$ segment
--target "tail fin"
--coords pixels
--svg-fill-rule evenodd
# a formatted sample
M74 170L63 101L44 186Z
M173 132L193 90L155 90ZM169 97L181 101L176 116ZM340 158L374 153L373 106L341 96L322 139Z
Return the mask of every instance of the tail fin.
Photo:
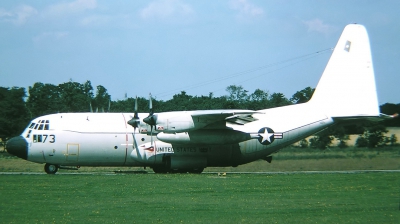
M339 118L362 117L371 117L379 116L379 108L376 90L374 72L368 35L364 26L357 24L351 24L346 26L334 50L322 76L310 101L315 107L324 112L330 117Z

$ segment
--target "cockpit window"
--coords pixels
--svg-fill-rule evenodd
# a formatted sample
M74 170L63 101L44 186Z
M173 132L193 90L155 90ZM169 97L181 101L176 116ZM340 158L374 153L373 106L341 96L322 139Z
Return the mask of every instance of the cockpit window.
M29 130L29 131L26 136L26 138L29 138L32 131L33 130Z
M42 130L50 130L50 124L49 120L39 120L38 123L34 123L32 122L29 127L29 129Z

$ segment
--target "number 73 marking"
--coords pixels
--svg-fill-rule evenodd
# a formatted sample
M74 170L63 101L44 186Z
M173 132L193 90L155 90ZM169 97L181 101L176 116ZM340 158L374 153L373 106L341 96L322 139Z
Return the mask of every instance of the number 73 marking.
M35 143L40 142L45 143L49 137L49 143L55 143L55 135L46 135L48 134L38 135L34 134L33 137L33 142Z

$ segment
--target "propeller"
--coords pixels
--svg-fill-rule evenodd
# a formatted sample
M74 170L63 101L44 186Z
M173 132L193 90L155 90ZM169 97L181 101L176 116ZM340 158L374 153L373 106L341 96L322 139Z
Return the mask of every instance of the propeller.
M142 120L145 122L145 123L151 126L151 128L154 126L156 126L157 119L157 115L155 115L152 107L152 98L150 93L149 98L149 111L150 111L148 116Z
M134 111L134 115L127 123L133 127L134 128L134 132L136 132L136 128L139 127L140 122L140 118L138 116L137 107L138 109L137 102L137 96L135 100Z
M140 123L140 119L138 115L138 109L137 100L137 96L135 100L134 111L134 115L127 123L133 127L134 128L134 132L132 133L133 143L134 143L133 146L136 151L138 158L142 160L143 159L138 147L137 142L135 136L136 128L138 128Z
M153 125L156 129L157 115L155 114L154 113L152 105L152 97L150 93L149 95L149 115L145 118L143 120L146 124L150 125L151 131L151 145L153 145L153 138L152 140L153 132Z
M152 98L150 93L149 95L149 111L150 109L149 115L145 118L143 120L146 124L150 125L151 131L151 145L153 145L153 126L155 129L157 120L157 115L155 114L154 113L152 105ZM134 136L135 131L136 133L136 128L138 128L140 123L140 119L138 116L138 111L137 98L136 96L134 110L134 115L127 123L133 127L134 129L133 137L136 145L136 142Z

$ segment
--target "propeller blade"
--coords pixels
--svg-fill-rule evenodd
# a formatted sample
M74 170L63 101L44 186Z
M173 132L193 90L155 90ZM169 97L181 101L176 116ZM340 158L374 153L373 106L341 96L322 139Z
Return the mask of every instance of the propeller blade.
M137 110L138 110L137 100L137 96L136 96L134 108L134 118L138 118L138 114Z
M137 143L135 136L135 133L132 133L133 141L134 145L133 143L133 148L135 149L137 154L140 160L141 158L142 160L141 156Z
M134 111L134 117L130 119L127 123L133 127L134 129L135 132L138 126L139 128L140 120L138 116L137 107L138 109L137 102L137 96L135 100Z
M152 97L150 92L149 97L149 107L150 115L153 115L154 111L153 112L152 101Z

